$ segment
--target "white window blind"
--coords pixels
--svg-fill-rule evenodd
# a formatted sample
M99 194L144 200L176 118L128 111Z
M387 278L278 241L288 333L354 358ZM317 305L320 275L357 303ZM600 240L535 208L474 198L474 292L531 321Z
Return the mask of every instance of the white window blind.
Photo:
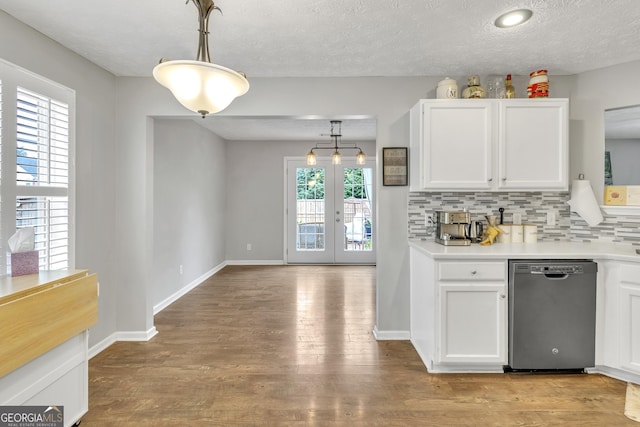
M68 268L69 252L69 226L68 221L69 215L67 198L45 197L18 197L16 201L16 228L34 227L35 235L35 248L39 253L40 269L53 270Z
M6 252L6 241L18 228L33 227L35 232L35 249L39 254L39 266L41 270L52 270L73 268L73 205L71 186L73 182L72 155L75 94L71 90L6 62L0 59L0 79L2 90L0 94L0 168L2 179L0 190L0 200L2 204L0 212L0 238L4 247L2 253ZM9 272L9 264L3 255L0 264L0 274ZM15 201L15 205L7 204L7 200Z
M17 153L17 185L58 186L67 187L68 181L69 110L68 105L48 98L19 87L17 91Z

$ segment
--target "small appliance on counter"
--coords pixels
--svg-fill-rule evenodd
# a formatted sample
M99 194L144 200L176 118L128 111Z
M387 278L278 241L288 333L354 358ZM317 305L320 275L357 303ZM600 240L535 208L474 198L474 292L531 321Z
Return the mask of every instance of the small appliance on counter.
M435 242L445 245L452 246L469 246L472 241L469 237L469 228L471 225L470 213L462 211L435 211L434 214L436 226L435 238Z

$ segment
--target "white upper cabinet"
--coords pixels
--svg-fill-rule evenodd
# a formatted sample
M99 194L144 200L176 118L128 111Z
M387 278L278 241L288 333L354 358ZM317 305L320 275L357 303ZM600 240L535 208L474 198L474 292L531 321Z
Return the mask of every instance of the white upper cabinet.
M494 103L483 100L472 102L465 100L426 100L418 103L411 111L411 158L420 162L410 169L421 174L415 180L413 175L410 184L412 190L461 190L474 189L489 190L492 185L492 160Z
M421 100L410 111L411 164L410 191L516 191L568 190L568 99L524 99Z
M498 165L498 188L506 190L568 190L568 100L564 99L518 99L499 102Z

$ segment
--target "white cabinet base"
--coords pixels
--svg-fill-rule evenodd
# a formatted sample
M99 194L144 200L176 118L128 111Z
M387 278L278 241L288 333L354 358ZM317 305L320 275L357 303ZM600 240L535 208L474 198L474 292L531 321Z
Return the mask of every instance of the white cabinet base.
M88 331L84 331L51 350L4 376L0 378L0 405L4 406L35 405L51 405L64 406L64 420L66 426L74 425L88 410Z
M503 366L507 363L506 290L506 261L485 262L472 260L436 261L414 248L410 248L410 316L411 342L428 370L433 373L456 372L503 372Z

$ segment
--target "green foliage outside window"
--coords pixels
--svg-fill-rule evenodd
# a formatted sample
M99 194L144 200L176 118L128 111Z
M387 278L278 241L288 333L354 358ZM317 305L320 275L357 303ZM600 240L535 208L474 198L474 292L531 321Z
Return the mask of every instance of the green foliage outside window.
M320 168L297 168L297 199L324 199L325 191L325 180L324 169ZM354 198L357 199L363 199L367 198L364 183L363 172L363 168L344 168L344 199Z

